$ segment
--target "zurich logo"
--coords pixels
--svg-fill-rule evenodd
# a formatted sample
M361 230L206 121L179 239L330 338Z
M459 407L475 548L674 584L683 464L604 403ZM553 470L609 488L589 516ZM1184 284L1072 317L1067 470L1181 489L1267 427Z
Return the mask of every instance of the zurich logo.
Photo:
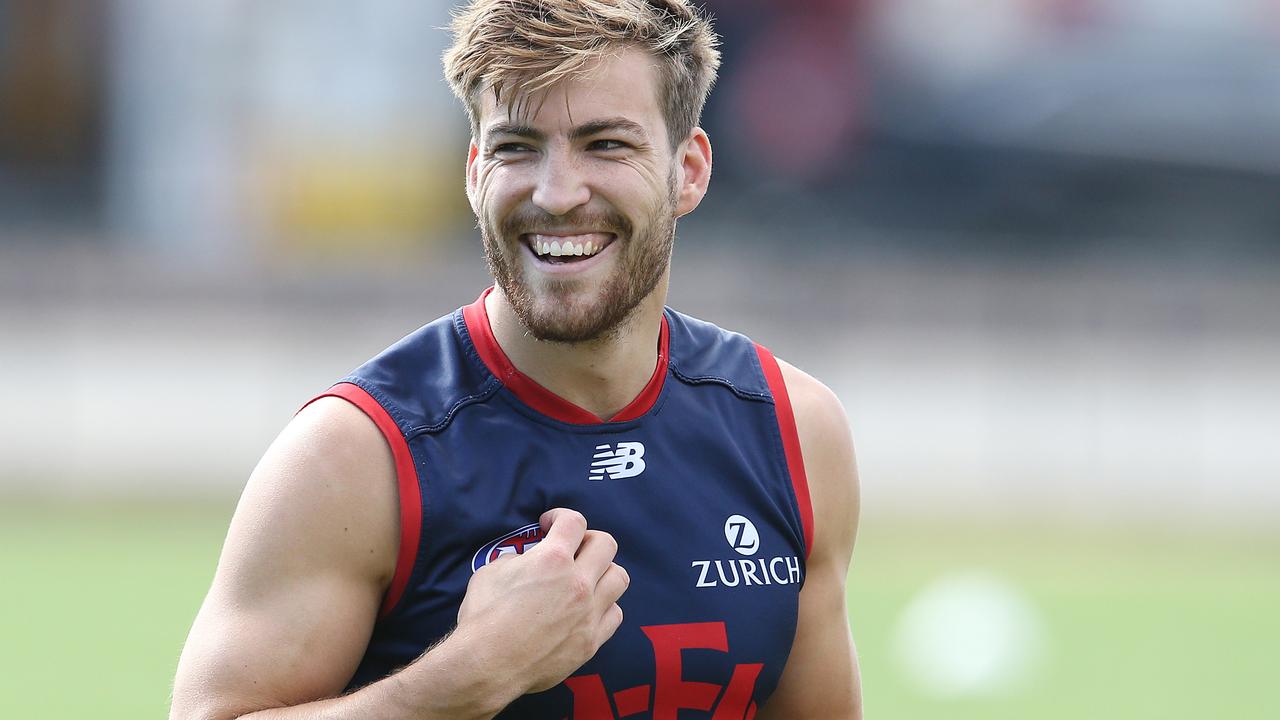
M726 519L724 525L724 536L730 548L744 558L693 560L690 567L697 572L694 588L729 588L780 585L797 585L803 581L803 573L799 557L795 555L788 556L756 557L762 545L758 529L751 520L741 514L733 514Z
M480 548L473 557L472 566L473 573L504 555L511 554L520 555L529 550L544 538L539 523L531 523L508 533L487 543Z
M753 555L759 550L760 542L758 531L752 522L744 516L735 514L726 519L724 529L725 537L731 547L741 555Z
M645 470L646 465L643 457L645 449L641 442L618 442L616 448L606 443L596 446L591 465L588 480L596 481L603 480L606 476L610 479L620 479L638 476Z

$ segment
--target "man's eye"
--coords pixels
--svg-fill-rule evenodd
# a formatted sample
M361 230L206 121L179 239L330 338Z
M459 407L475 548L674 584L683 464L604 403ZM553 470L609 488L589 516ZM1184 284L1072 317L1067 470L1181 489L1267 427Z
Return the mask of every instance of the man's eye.
M594 141L590 144L589 148L593 150L602 150L606 151L623 149L629 146L622 141L610 139L602 139Z
M517 154L530 151L529 146L521 143L503 143L494 147L492 152L496 155L506 155Z

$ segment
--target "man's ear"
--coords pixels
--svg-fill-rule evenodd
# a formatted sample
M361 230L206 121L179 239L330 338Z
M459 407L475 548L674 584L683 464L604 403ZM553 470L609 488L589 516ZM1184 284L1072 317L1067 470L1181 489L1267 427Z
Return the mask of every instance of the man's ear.
M468 199L473 211L478 215L477 200L475 194L477 182L477 174L478 170L477 161L479 154L479 149L474 137L469 144L465 168L466 182L466 192Z
M678 148L679 182L675 214L678 218L693 211L700 203L707 191L711 175L713 158L711 145L707 134L701 127L695 127L690 135Z

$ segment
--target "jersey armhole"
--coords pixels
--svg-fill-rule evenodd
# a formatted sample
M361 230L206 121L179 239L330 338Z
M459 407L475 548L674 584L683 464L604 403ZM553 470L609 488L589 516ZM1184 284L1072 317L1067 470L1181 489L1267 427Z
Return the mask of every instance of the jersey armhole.
M364 389L354 384L343 382L335 385L306 403L303 408L324 397L335 397L347 401L366 414L376 425L384 437L392 453L396 472L400 520L400 541L394 574L380 607L378 619L385 618L396 606L406 589L416 558L420 539L422 519L421 493L417 471L406 439L393 419L384 407Z
M806 560L811 550L813 543L814 524L812 504L794 413L780 367L772 353L762 345L754 344L767 383L773 398L787 466L796 498L802 526Z

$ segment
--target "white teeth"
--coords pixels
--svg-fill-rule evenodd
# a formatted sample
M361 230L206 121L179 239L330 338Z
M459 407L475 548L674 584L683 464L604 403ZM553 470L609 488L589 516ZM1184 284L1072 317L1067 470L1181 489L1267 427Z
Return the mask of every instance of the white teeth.
M535 254L539 256L591 256L604 249L604 244L598 245L592 239L585 242L577 242L564 238L549 241L540 239L536 236L532 238L531 246Z

